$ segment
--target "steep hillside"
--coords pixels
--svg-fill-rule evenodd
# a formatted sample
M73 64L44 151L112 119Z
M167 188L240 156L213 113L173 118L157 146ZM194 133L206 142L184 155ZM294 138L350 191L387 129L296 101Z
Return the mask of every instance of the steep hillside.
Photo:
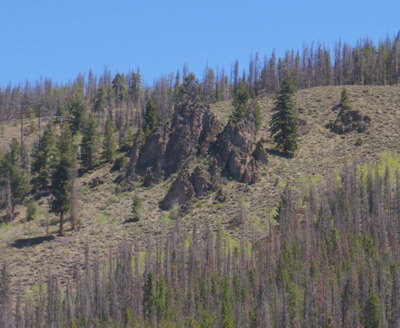
M66 237L56 237L57 218L48 212L48 203L45 197L39 200L40 214L36 221L24 222L24 208L19 208L20 214L15 222L0 225L0 248L3 261L7 261L15 289L19 280L22 287L45 281L49 272L56 273L63 285L75 268L84 266L86 253L90 259L117 253L120 243L131 243L141 250L147 245L165 237L168 230L178 222L185 229L190 230L195 224L200 232L208 226L215 230L220 225L229 235L248 234L250 238L257 238L273 222L272 217L286 183L294 186L309 179L316 180L328 175L343 166L345 162L367 162L378 159L383 151L389 150L400 154L400 87L384 86L348 86L349 99L353 108L368 116L371 121L366 132L337 135L325 127L336 119L338 112L334 107L339 103L342 87L320 87L302 90L297 93L296 100L302 122L299 149L294 159L289 159L276 155L269 137L268 128L273 100L271 96L260 99L263 118L263 125L259 136L269 153L269 163L261 167L261 182L251 185L225 180L218 192L212 192L197 200L184 213L175 207L168 211L162 211L159 206L175 176L171 176L165 181L149 188L143 187L139 181L132 188L127 189L113 182L120 173L110 173L110 166L104 166L79 178L80 208L80 229L75 232L67 231ZM211 106L212 111L225 124L232 109L230 102L221 102ZM139 222L130 222L132 198L137 195L143 200L143 208ZM46 223L50 223L51 238L46 237ZM6 127L4 133L15 133L11 127Z

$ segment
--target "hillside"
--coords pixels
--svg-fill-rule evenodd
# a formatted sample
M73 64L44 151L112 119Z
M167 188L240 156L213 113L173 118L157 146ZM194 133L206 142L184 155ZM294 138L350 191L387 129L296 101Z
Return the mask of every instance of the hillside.
M271 96L260 98L263 120L263 125L259 138L263 139L269 152L269 163L261 168L261 182L251 185L225 180L223 187L225 202L217 201L217 193L211 193L198 200L184 213L180 213L177 208L164 212L158 207L174 177L150 188L144 188L137 182L132 191L121 190L120 186L113 182L119 173L110 173L110 166L106 165L86 174L79 178L80 210L80 229L75 232L67 231L66 237L56 237L57 218L48 212L47 198L39 199L40 217L30 222L24 222L24 207L17 208L20 214L14 222L0 225L0 248L3 258L8 264L14 289L20 280L22 288L44 282L49 272L56 273L61 283L65 284L75 267L84 267L86 252L91 259L116 254L121 243L135 245L140 251L164 238L171 227L178 223L189 232L195 224L200 233L208 226L215 230L220 225L228 235L237 236L242 233L252 239L263 235L272 220L272 214L278 204L284 185L288 182L292 187L311 180L315 181L331 174L342 167L345 162L365 163L378 159L382 152L389 150L399 154L400 148L400 88L392 86L348 86L349 98L353 108L370 117L371 122L367 132L338 135L329 131L324 125L334 120L337 114L333 109L339 102L342 87L319 87L301 90L296 95L297 106L300 110L300 118L305 121L299 145L299 150L294 159L289 159L275 155L268 131L268 125L274 100ZM130 218L132 197L138 194L144 202L140 222L123 222ZM212 111L225 123L233 107L228 100L212 105ZM5 126L2 138L2 144L17 132L18 126ZM53 239L47 241L45 237L47 219L51 223L50 232ZM94 187L93 181L101 181ZM29 242L38 244L29 246ZM26 241L14 242L21 239Z

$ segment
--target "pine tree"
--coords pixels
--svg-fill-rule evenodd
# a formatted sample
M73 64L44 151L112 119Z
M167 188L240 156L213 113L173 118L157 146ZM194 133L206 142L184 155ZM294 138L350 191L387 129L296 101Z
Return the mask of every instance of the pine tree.
M366 313L365 318L365 327L372 328L377 328L381 327L381 306L380 302L379 297L376 291L372 291L369 296L366 307L365 312Z
M146 108L144 116L144 124L143 131L146 136L150 134L156 127L158 123L157 113L157 109L152 99L150 97L147 101Z
M260 129L262 125L262 119L261 108L256 98L254 98L252 102L253 109L254 115L256 132L258 132Z
M74 135L83 127L86 110L85 104L84 100L82 96L75 96L75 97L71 102L69 107L69 111L72 117L70 123L71 127L71 131Z
M270 123L271 136L274 140L280 150L287 156L292 156L297 149L298 133L297 135L298 115L293 99L294 91L294 83L292 77L288 77L283 80L279 93L278 91L273 110L275 112L272 116Z
M0 184L5 186L7 194L8 212L9 220L13 219L14 208L16 204L22 204L28 194L29 188L29 173L23 166L21 155L21 147L17 139L15 137L11 142L9 151L5 155L0 164Z
M56 136L54 130L54 126L52 122L49 122L46 127L42 136L39 141L36 145L32 154L33 160L31 170L33 175L35 175L33 182L34 187L40 189L45 188L49 185L50 181L51 174L54 167L56 156Z
M343 88L341 94L341 98L339 106L340 107L342 112L345 112L351 110L351 106L348 97L347 89L345 88Z
M234 109L231 115L230 119L235 123L237 123L241 121L246 116L248 108L250 98L250 94L248 84L244 82L242 82L239 86L235 96L232 102Z
M114 80L112 82L112 87L114 91L116 105L117 105L118 108L126 99L128 95L128 86L125 75L123 74L117 73L115 76Z
M84 133L81 144L81 164L84 169L90 169L98 164L99 136L96 119L94 118L93 114L90 114L84 128Z
M135 195L132 201L132 219L135 221L139 221L140 219L141 214L142 202L141 198L137 195Z
M108 117L106 121L104 134L103 147L103 158L108 162L113 162L113 161L115 157L116 144L114 138L114 129L112 119L111 117Z
M180 86L180 101L186 104L196 104L199 100L200 89L199 82L195 75L196 74L190 73L184 78L182 86Z
M59 235L64 236L64 231L63 227L64 223L64 215L70 210L71 204L74 174L75 156L75 148L73 144L73 138L70 129L66 126L60 138L59 149L59 157L54 171L52 177L52 184L51 188L52 196L50 200L51 210L53 212L60 215L59 230Z
M120 143L120 150L124 152L128 151L131 147L134 139L134 130L131 124L128 123L130 122L125 122L123 130L123 134L121 135L120 136L119 145Z

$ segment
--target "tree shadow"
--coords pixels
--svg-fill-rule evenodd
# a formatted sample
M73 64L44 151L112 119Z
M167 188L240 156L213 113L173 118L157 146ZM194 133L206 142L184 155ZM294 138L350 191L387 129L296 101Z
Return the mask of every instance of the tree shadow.
M20 249L27 247L35 246L40 244L44 242L51 241L55 239L55 237L51 235L52 236L46 236L36 237L24 239L18 239L14 241L11 245L12 247Z
M281 157L286 158L290 158L292 157L276 149L268 149L267 147L266 152L270 155L278 156Z
M135 223L139 221L139 219L137 218L129 218L131 219L127 219L122 222L122 224L126 224Z

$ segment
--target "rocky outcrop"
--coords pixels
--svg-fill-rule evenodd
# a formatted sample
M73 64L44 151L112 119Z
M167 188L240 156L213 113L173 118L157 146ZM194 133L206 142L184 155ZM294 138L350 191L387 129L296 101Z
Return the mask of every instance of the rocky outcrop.
M252 153L256 131L254 122L249 117L244 120L236 124L230 121L218 137L214 149L218 165L221 169L222 174L226 177L243 183L253 184L259 181L258 166Z
M178 173L167 194L160 204L161 208L168 209L175 204L183 205L189 203L193 197L201 197L208 192L216 189L219 177L223 176L249 185L259 181L259 163L268 164L267 155L261 141L255 145L256 128L254 116L251 112L239 123L229 122L221 132L222 127L220 123L211 112L209 106L204 105L186 104L177 108L171 124L160 126L147 137L144 144L138 133L130 152L130 162L127 172L127 176L131 181L141 177L144 185L149 187L166 179L173 174ZM199 155L204 159L209 155L213 156L207 160L209 165L194 166Z
M136 138L130 153L130 162L127 172L127 177L134 181L135 175L143 177L146 185L151 185L160 181L179 171L190 158L196 155L206 155L215 141L221 129L221 125L211 112L209 106L203 105L183 105L178 108L170 125L164 125L160 126L147 137L143 145Z
M180 205L187 205L191 201L193 197L202 197L208 192L216 190L217 185L216 176L212 176L209 171L202 167L196 166L194 170L186 169L182 169L172 184L167 194L160 204L160 206L163 210L167 210L173 207L175 204Z
M208 105L193 105L191 106L181 106L176 112L171 125L171 134L167 145L162 168L165 173L165 177L168 177L172 174L177 172L184 164L189 157L195 155L205 155L210 151L210 146L214 143L221 128L220 124L211 112Z
M157 128L147 137L145 142L143 146L141 147L139 156L135 166L135 171L139 176L143 177L147 175L149 170L154 171L155 175L157 172L157 178L162 178L163 174L159 168L161 168L163 163L164 156L169 138L170 130L168 126L162 125Z
M261 141L258 141L256 145L255 149L253 153L253 157L254 157L256 161L259 161L264 164L268 164L268 158L267 153Z
M327 124L326 127L336 134L344 134L352 132L356 132L361 133L366 132L371 121L370 117L366 115L364 117L359 110L352 110L344 111L340 111L336 120Z
M126 178L131 181L135 181L137 177L136 172L136 164L139 158L140 152L140 150L143 144L142 138L142 134L139 130L135 135L134 139L133 144L128 154L130 160L127 169L126 174Z

